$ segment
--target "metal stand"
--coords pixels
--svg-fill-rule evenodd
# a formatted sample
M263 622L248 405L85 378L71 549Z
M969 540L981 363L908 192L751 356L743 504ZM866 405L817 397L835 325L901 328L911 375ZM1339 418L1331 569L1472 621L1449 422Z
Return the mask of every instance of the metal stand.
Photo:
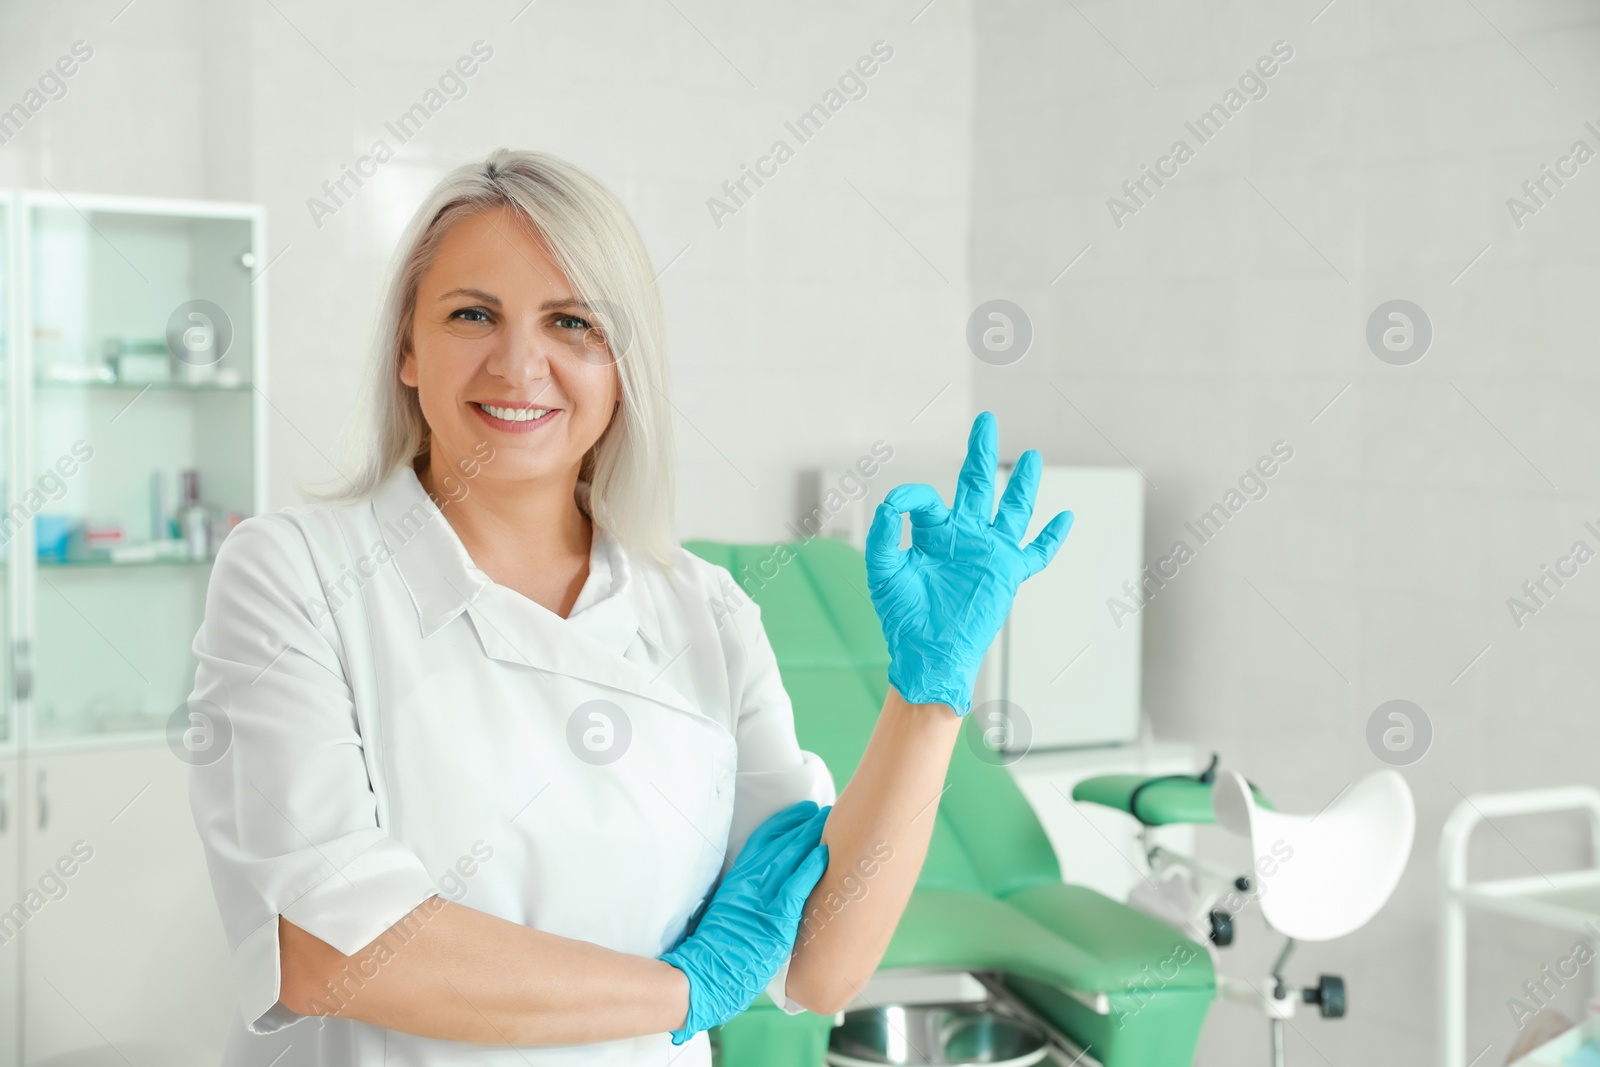
M1293 939L1286 939L1285 945L1274 963L1271 975L1258 986L1244 980L1221 974L1216 977L1219 998L1261 1011L1269 1021L1272 1067L1285 1067L1284 1022L1294 1016L1298 1003L1317 1005L1323 1018L1339 1018L1345 1014L1345 998L1343 980L1335 975L1320 975L1316 986L1297 990L1289 985L1283 976L1285 965L1296 944Z
M1282 976L1282 970L1295 945L1293 938L1286 938L1285 945L1274 964L1271 973L1274 980L1273 996L1275 1000L1292 1005L1293 1001L1289 997L1289 990ZM1284 1032L1284 1018L1275 1016L1269 1020L1273 1067L1285 1067Z

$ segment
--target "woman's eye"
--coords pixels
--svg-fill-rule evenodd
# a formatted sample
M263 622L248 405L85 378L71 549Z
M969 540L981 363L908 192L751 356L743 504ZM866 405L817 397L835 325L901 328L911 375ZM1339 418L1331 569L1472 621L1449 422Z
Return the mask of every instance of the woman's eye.
M482 318L471 318L465 319L462 321L481 322L489 322L488 313L485 309L476 307L458 309L458 310L452 313L451 318L456 318L461 316L480 315L485 316Z
M556 318L556 324L562 328L585 331L591 328L591 324L583 318L572 315L561 315Z

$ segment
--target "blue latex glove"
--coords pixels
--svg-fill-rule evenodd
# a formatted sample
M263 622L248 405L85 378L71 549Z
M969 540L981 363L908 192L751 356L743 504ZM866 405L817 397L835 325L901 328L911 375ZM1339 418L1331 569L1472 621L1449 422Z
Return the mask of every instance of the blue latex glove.
M982 411L973 423L952 509L947 509L937 492L926 484L902 484L891 490L877 510L867 536L866 565L870 596L879 616L890 654L888 680L909 703L946 703L960 716L968 714L979 665L1009 612L1018 586L1052 561L1072 523L1072 512L1058 512L1027 547L1018 546L1031 520L1041 467L1040 453L1030 448L1019 457L991 523L997 456L997 430L993 414ZM910 512L912 545L901 552L901 512Z
M770 817L751 834L689 937L660 958L683 971L690 981L689 1005L684 1027L671 1033L674 1046L682 1044L698 1032L723 1023L743 1012L764 990L793 949L805 901L827 867L827 846L819 843L830 808L802 800Z

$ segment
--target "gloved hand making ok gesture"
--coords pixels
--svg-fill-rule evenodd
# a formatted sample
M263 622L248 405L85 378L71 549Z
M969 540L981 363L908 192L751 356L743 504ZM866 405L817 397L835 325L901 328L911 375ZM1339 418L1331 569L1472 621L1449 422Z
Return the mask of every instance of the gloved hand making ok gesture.
M1058 512L1026 548L1019 544L1031 520L1042 462L1038 452L1030 448L1018 458L993 519L998 434L993 414L982 411L973 423L952 509L947 509L937 492L926 484L902 484L891 490L877 509L867 536L866 565L870 596L879 616L890 655L888 679L905 700L913 704L944 703L961 716L968 714L979 665L1009 612L1019 585L1052 561L1072 523L1072 512ZM913 544L903 552L899 549L902 511L910 514Z

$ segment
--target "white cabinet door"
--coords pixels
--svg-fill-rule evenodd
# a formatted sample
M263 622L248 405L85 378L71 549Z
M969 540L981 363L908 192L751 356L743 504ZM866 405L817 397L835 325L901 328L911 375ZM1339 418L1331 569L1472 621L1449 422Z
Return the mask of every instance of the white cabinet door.
M1028 743L1036 749L1129 743L1138 738L1141 682L1142 615L1128 591L1139 588L1144 550L1142 477L1132 468L1096 468L1043 466L1033 514L1023 541L1029 543L1056 513L1066 510L1075 513L1070 533L1052 564L1025 582L1018 591L1003 634L1004 698L1024 715L1032 728ZM1006 484L1011 468L1003 466L996 485ZM1140 600L1156 591L1153 580Z
M22 948L18 923L21 891L18 873L21 849L20 821L18 803L20 793L18 760L12 755L0 755L0 1067L18 1067L21 1054L20 1036L21 1032L20 987Z
M166 1067L213 1065L219 1061L232 999L224 939L187 800L186 767L160 742L149 746L27 754L22 758L24 835L21 881L30 913L22 932L23 1061L30 1067L85 1067L160 1064Z

